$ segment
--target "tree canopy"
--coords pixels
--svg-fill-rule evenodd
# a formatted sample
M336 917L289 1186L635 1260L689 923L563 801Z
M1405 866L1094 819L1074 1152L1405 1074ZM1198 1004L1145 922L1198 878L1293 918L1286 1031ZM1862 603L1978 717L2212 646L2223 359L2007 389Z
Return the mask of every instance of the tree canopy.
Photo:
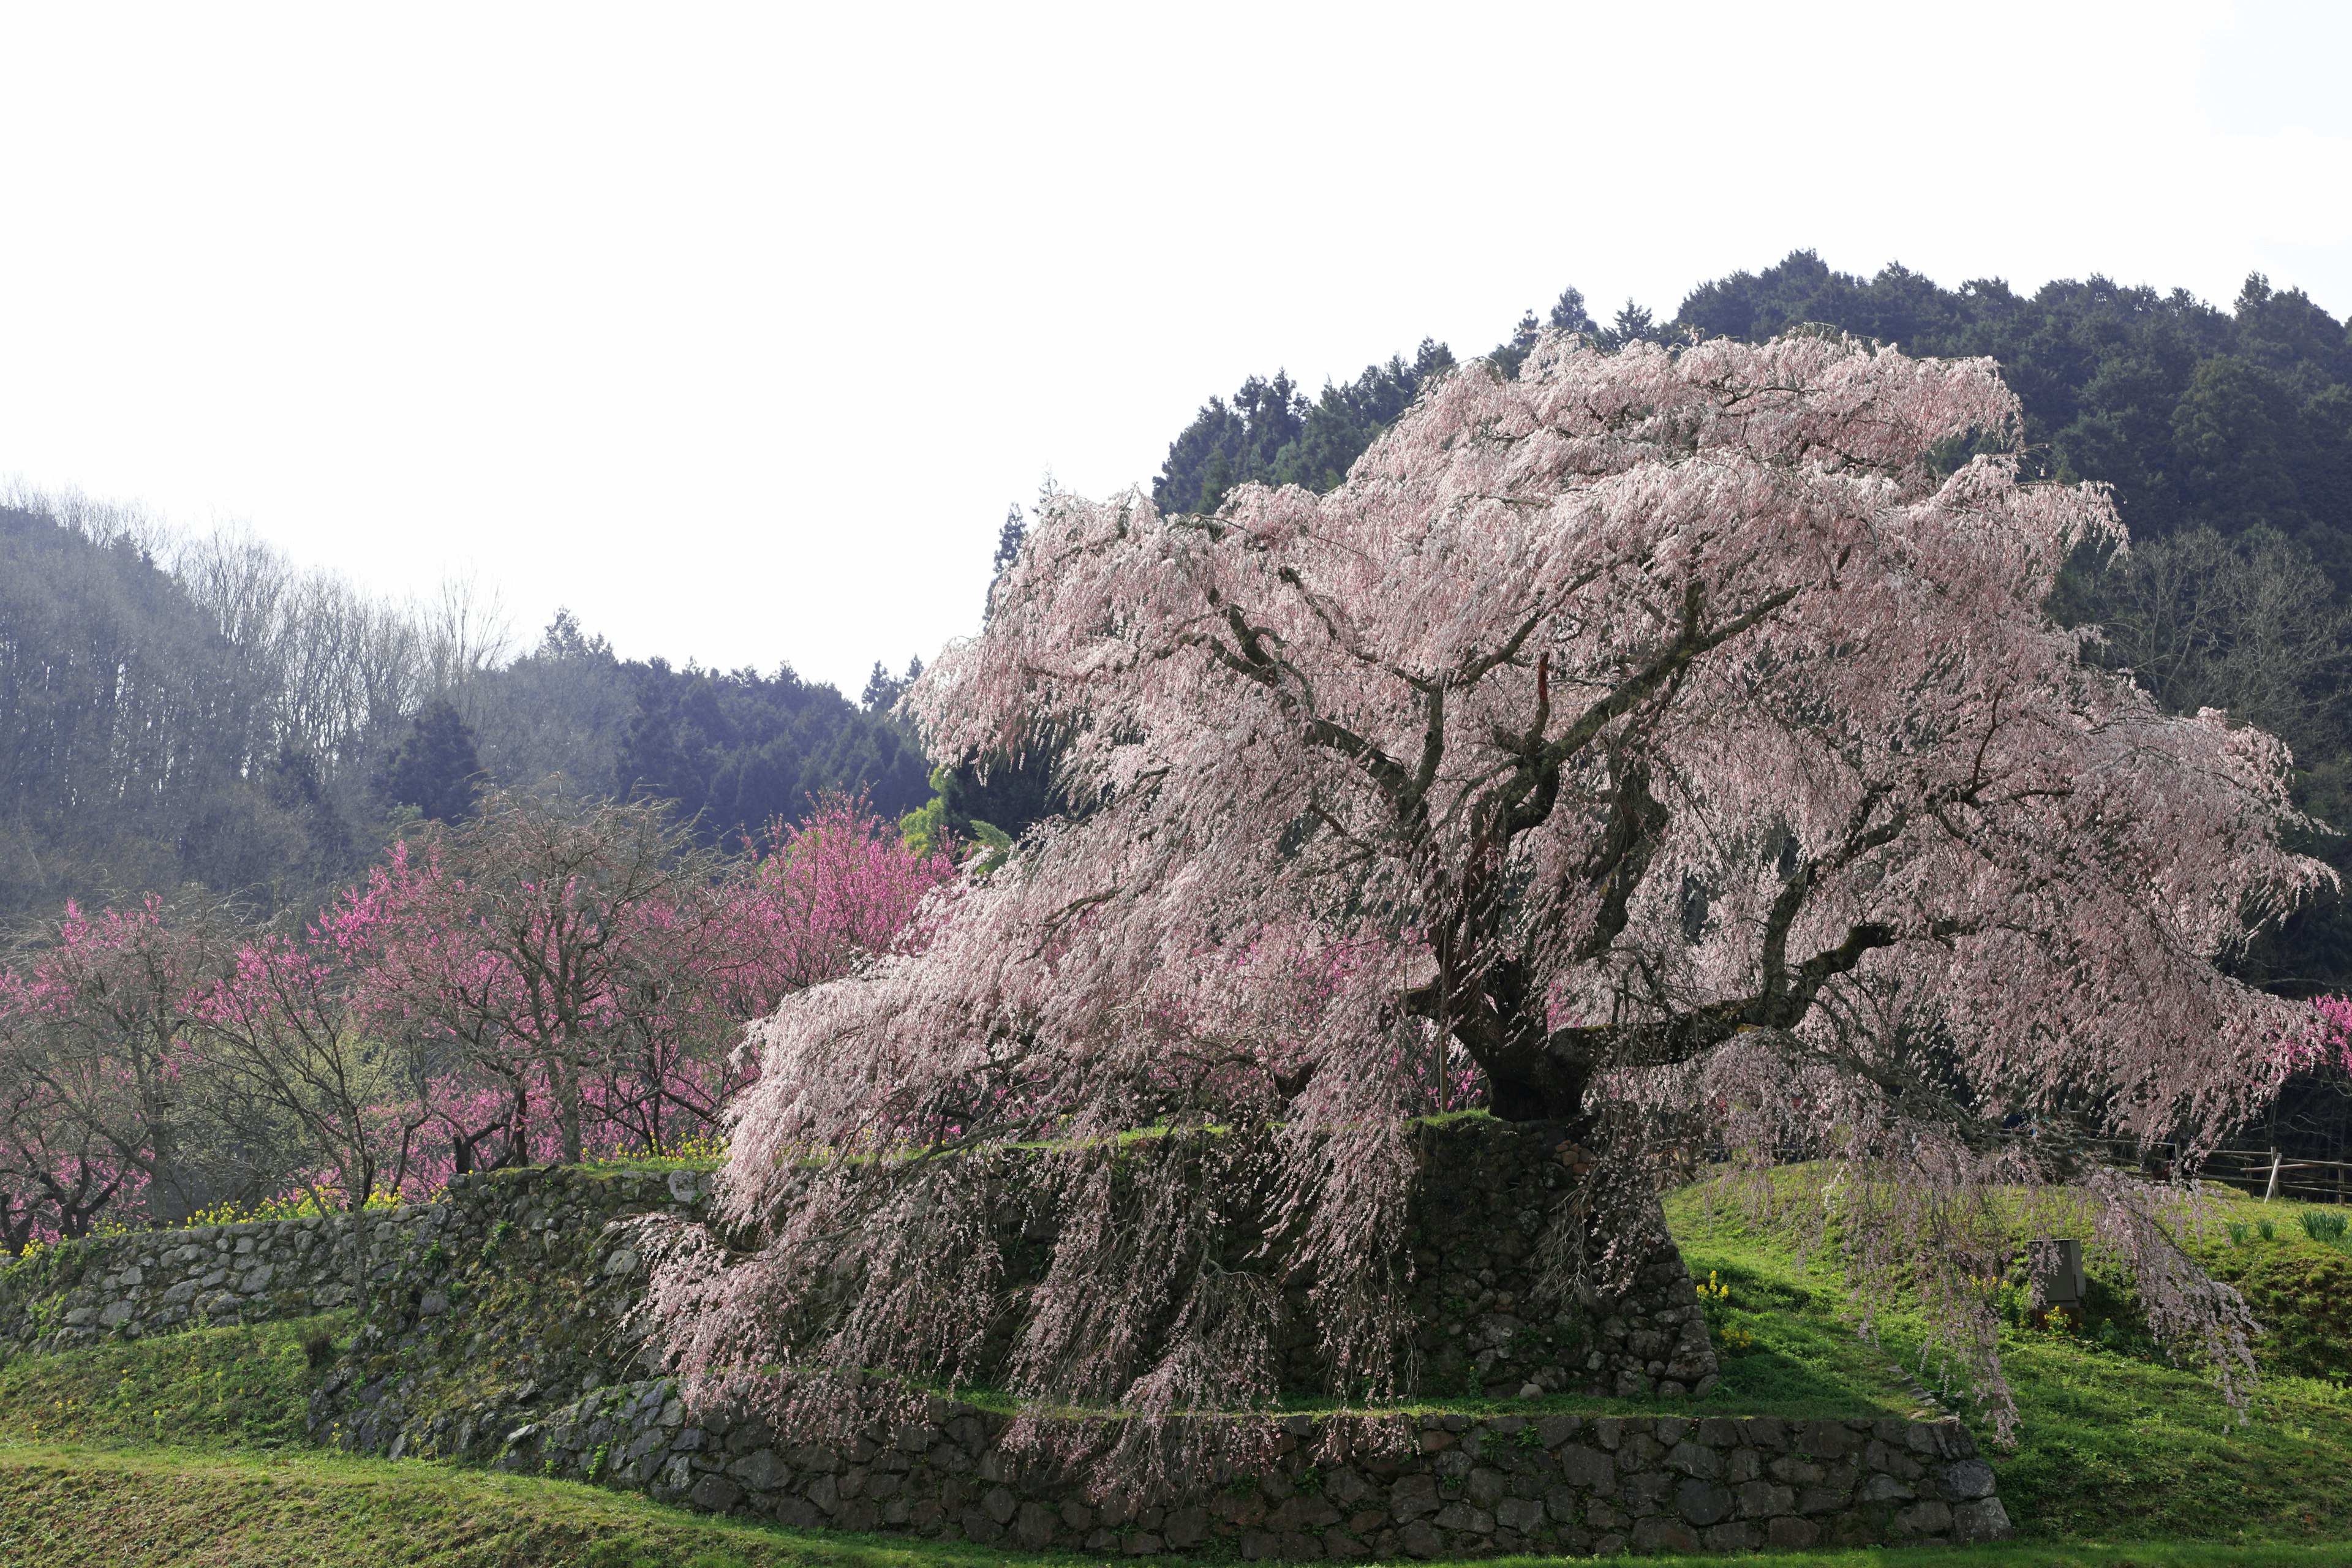
M1220 1229L1289 1236L1336 1386L1395 1387L1405 1358L1383 1301L1403 1268L1407 1121L1478 1082L1497 1116L1549 1120L1625 1162L1708 1124L1760 1156L1832 1156L1890 1206L1847 1205L1856 1251L1941 1292L1951 1342L1990 1357L1982 1301L1945 1289L1976 1262L1936 1215L1983 1183L2063 1174L2069 1142L2035 1131L2083 1117L2128 1135L2207 1138L2271 1089L2293 1009L2215 967L2326 876L2280 843L2293 823L2283 749L2260 731L2165 713L2127 679L2088 661L2043 606L2072 548L2118 528L2097 488L2022 482L2014 445L2021 409L1989 361L1927 362L1823 334L1614 352L1540 331L1515 376L1475 363L1438 380L1328 494L1244 484L1211 514L1166 511L1139 494L1049 504L996 590L983 634L946 649L908 697L941 758L987 753L1043 731L1068 737L1060 778L1084 812L1034 827L1010 862L935 908L920 948L790 999L763 1027L762 1076L736 1104L725 1213L763 1244L749 1260L676 1259L662 1299L688 1372L725 1379L774 1362L803 1394L846 1365L951 1377L987 1328L988 1185L946 1161L862 1157L1045 1140L1052 1260L1022 1310L1015 1392L1049 1404L1237 1407L1271 1394L1278 1295L1234 1294ZM1121 1300L1097 1299L1116 1247L1097 1207L1107 1161L1171 1206L1181 1163L1118 1153L1125 1132L1215 1128L1223 1152L1180 1245L1122 1269ZM2225 1365L2243 1355L2243 1310L2203 1280L2126 1186L2093 1178L2157 1321ZM1556 1257L1607 1269L1621 1240L1598 1187L1582 1234L1549 1240Z

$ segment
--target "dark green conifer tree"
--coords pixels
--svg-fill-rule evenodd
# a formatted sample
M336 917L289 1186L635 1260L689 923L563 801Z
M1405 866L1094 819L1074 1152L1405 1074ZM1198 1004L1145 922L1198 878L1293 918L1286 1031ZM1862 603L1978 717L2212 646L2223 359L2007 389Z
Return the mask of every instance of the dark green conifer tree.
M475 788L483 776L471 728L447 699L436 699L418 713L407 736L394 749L386 763L383 793L390 805L415 806L425 817L455 824L471 813Z

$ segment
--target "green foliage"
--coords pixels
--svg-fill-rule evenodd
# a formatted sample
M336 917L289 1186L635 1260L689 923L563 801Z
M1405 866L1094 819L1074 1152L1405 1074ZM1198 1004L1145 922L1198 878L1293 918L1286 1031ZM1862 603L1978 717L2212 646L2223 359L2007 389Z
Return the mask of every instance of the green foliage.
M2299 1214L2298 1218L2305 1236L2315 1240L2331 1244L2342 1244L2346 1236L2348 1217L2341 1211L2305 1209Z
M1311 404L1285 374L1246 379L1231 402L1213 396L1171 446L1167 460L1153 485L1153 501L1163 511L1212 513L1228 492L1240 483L1296 484L1318 492L1333 489L1365 449L1407 409L1429 377L1454 365L1454 356L1444 344L1424 338L1410 364L1400 356L1366 368L1352 383L1328 384Z
M920 852L929 852L950 839L967 842L986 837L979 829L983 823L1016 840L1034 823L1069 811L1070 803L1053 780L1059 747L1042 738L1024 752L936 767L928 777L932 797L917 810L899 817L901 839Z
M681 670L658 658L631 668L635 687L634 709L622 731L612 784L618 794L674 801L707 845L732 846L764 830L773 819L799 820L812 799L829 791L865 795L875 810L892 818L921 803L929 770L911 728L884 710L861 710L831 686L806 682L786 665L769 677L749 669L720 673L690 665Z
M408 733L392 752L385 765L383 793L388 805L414 806L424 817L454 824L471 814L476 788L485 777L478 754L473 730L449 700L443 697L427 704L414 720Z
M919 857L927 858L940 851L947 842L947 803L943 795L936 794L922 805L901 816L897 825L902 841L908 849ZM935 786L943 770L935 770L932 776Z
M1002 868L1010 856L1013 844L1012 837L1003 831L986 822L974 819L971 825L974 835L986 847L986 851L971 867L974 875L984 877Z

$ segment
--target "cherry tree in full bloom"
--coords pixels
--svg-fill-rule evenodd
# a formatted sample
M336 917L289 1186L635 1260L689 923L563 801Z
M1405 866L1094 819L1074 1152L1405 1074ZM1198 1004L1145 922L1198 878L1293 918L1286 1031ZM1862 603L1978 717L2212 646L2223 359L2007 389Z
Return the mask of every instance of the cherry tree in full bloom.
M24 942L0 974L0 1244L10 1251L110 1221L167 1220L212 1205L301 1198L321 1209L428 1194L459 1170L669 1146L708 1132L757 1064L736 1051L743 1027L796 988L839 977L907 940L914 909L954 868L946 857L912 852L859 799L830 798L737 857L702 855L660 805L491 796L465 832L405 841L306 929L249 926L218 905L153 898L90 914L75 908Z
M752 1065L731 1054L745 1021L770 1012L789 990L838 976L894 942L925 891L950 871L944 858L917 857L883 835L880 823L858 800L822 800L805 823L773 829L769 853L725 863L693 847L690 836L660 804L540 800L494 794L463 829L400 847L322 921L314 940L351 975L354 1014L377 1031L413 1033L446 1065L422 1099L457 1154L456 1166L542 1158L576 1162L593 1148L661 1147L679 1134L708 1130Z
M656 1302L672 1357L701 1387L761 1388L775 1417L838 1418L856 1368L998 1381L1030 1400L1152 1414L1251 1405L1275 1392L1284 1279L1233 1265L1251 1237L1281 1237L1337 1391L1398 1390L1412 1376L1396 1300L1406 1275L1407 1124L1456 1061L1476 1075L1496 1117L1553 1122L1609 1153L1595 1182L1625 1194L1641 1151L1709 1130L1761 1158L1824 1155L1842 1163L1844 1242L1883 1281L1905 1262L2000 1405L1990 1317L1964 1283L1990 1264L1990 1184L2068 1175L2139 1281L2153 1327L2220 1366L2244 1365L2244 1308L2174 1247L2147 1193L2067 1163L2059 1127L2207 1142L2269 1089L2287 1005L2230 980L2215 964L2326 876L2283 847L2288 755L2219 713L2168 718L2042 610L2069 550L2123 531L2100 489L2024 482L2011 456L2019 408L1989 361L1934 362L1822 336L1602 353L1576 338L1548 337L1511 379L1478 364L1440 380L1329 495L1243 486L1212 516L1161 516L1141 495L1052 501L994 590L985 632L939 658L906 699L942 760L1056 747L1075 813L1033 830L1009 863L928 906L926 946L789 999L761 1030L761 1077L735 1107L725 1216L761 1244L749 1258L674 1233ZM1009 1348L990 1337L1009 1255L1000 1208L1018 1160L1027 1236L1052 1238ZM1551 1242L1558 1289L1606 1289L1639 1204L1593 1203L1594 1233Z

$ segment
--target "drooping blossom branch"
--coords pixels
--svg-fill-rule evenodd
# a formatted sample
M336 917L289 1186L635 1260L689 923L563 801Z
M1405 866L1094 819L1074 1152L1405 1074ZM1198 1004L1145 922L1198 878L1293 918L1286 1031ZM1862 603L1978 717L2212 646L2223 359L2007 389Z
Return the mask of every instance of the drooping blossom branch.
M1844 340L1623 350L1549 338L1509 379L1476 364L1438 380L1329 495L1243 486L1212 516L1161 516L1140 495L1053 501L994 590L985 631L940 658L906 699L940 759L1015 755L1052 736L1075 815L1034 830L1007 866L934 896L923 948L789 998L761 1031L761 1075L734 1108L726 1218L760 1243L740 1264L681 1237L657 1302L679 1365L703 1388L749 1378L782 1420L839 1409L840 1368L887 1366L917 1379L965 1375L984 1285L1005 1265L971 1206L989 1183L951 1151L1023 1148L1034 1234L1055 1238L996 1377L1038 1403L1095 1400L1147 1416L1266 1398L1281 1298L1234 1272L1284 1237L1332 1365L1379 1390L1408 1382L1412 1356L1360 1282L1403 1268L1404 1119L1429 1108L1430 1064L1464 1052L1500 1117L1549 1121L1631 1153L1748 1097L1818 1108L1860 1161L1916 1136L1904 1190L1943 1196L1926 1267L1960 1278L1972 1260L1968 1195L2032 1163L1998 1158L2014 1128L2086 1117L2112 1132L2206 1147L2267 1090L2285 1005L2228 979L2214 964L2328 876L2285 848L2287 754L2218 713L2170 719L2042 611L2058 567L2077 542L2122 532L2104 491L2021 481L2011 457L2018 407L1989 362L1923 362ZM2228 1295L2177 1291L2179 1333L2228 1318ZM1564 1278L1624 1249L1597 1235L1562 1251ZM1158 1130L1112 1188L1096 1178L1139 1128ZM1203 1179L1226 1185L1196 1212L1181 1186ZM1947 468L1965 439L1993 450Z

